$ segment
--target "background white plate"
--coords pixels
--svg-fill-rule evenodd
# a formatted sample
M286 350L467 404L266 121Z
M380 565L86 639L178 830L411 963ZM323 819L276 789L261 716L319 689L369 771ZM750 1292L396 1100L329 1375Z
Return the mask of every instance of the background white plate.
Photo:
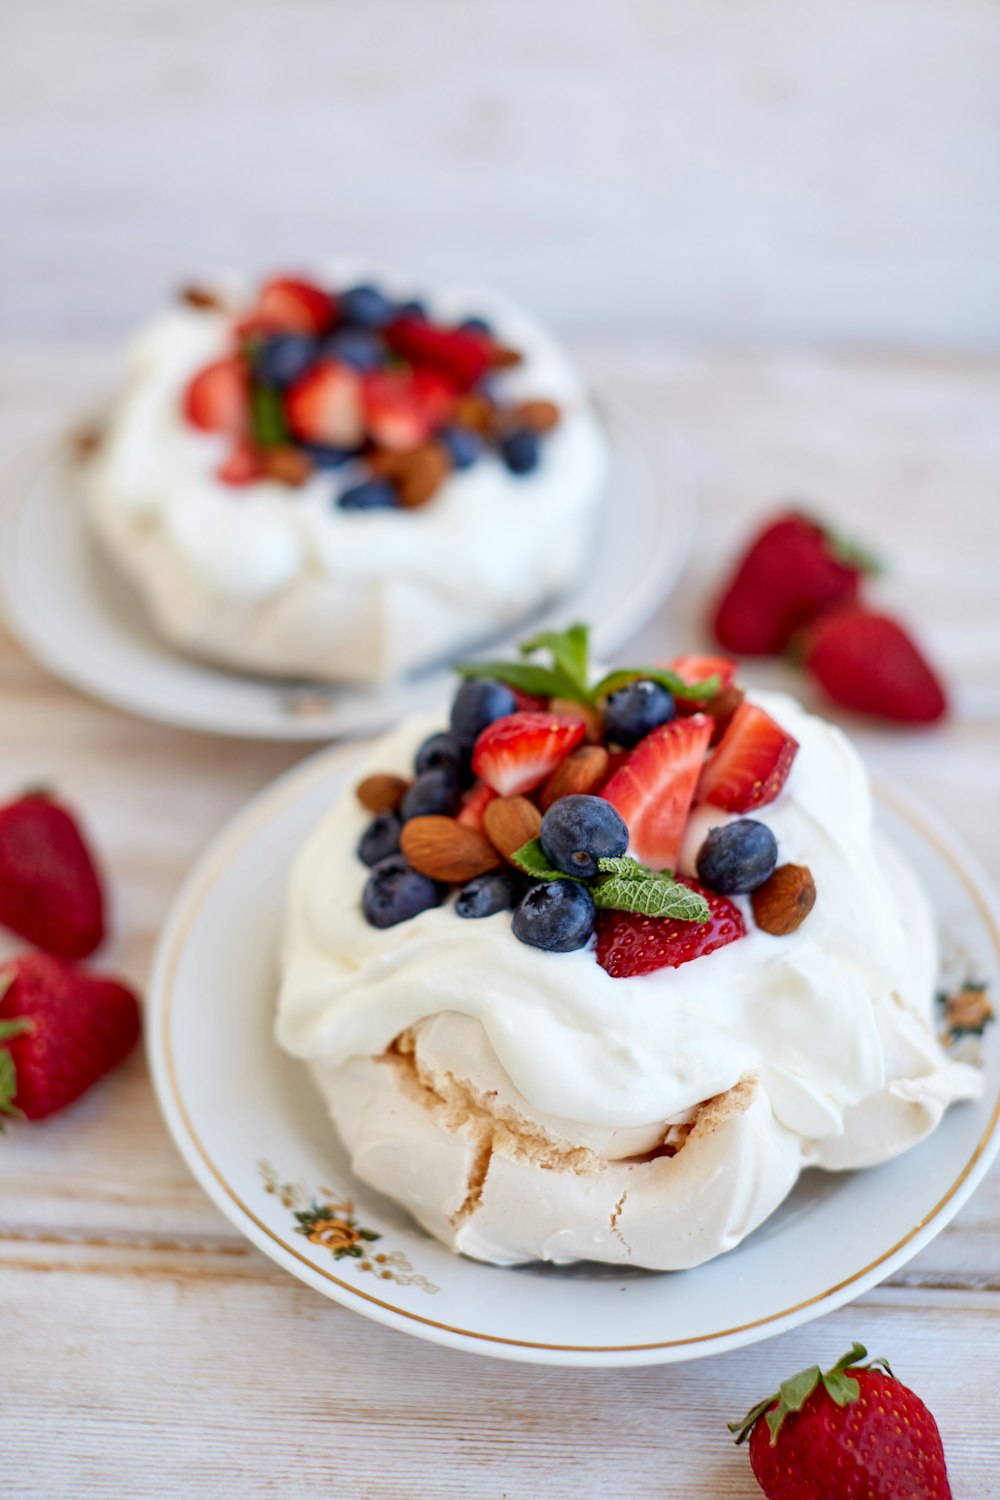
M356 747L319 752L259 796L211 846L180 895L160 942L151 986L147 1037L155 1088L168 1125L191 1170L230 1220L270 1258L322 1293L392 1327L454 1347L515 1360L609 1366L675 1361L707 1355L767 1337L830 1311L891 1274L940 1231L978 1183L1000 1144L1000 1035L986 1034L984 1099L955 1107L928 1141L892 1163L854 1174L807 1173L780 1210L736 1250L690 1272L655 1274L600 1267L498 1269L453 1255L416 1228L403 1212L351 1177L341 1148L303 1065L281 1054L272 1040L279 934L289 867L303 840L355 773ZM878 822L926 882L936 911L948 984L972 975L996 985L1000 974L1000 934L982 873L946 833L889 787L878 788ZM360 1245L361 1257L343 1257L295 1232L294 1211L315 1199L355 1205L338 1213L382 1237ZM263 1161L273 1172L270 1192L260 1170Z
M19 493L11 495L0 518L0 589L10 626L27 650L55 675L87 693L142 716L198 730L256 738L319 740L372 733L403 715L444 697L450 677L445 665L376 689L299 684L240 674L183 656L157 638L137 597L92 544L71 478L62 462L50 459ZM490 644L490 655L509 648L528 633L581 619L591 621L594 656L604 659L639 629L660 605L678 577L690 546L695 506L693 460L683 444L670 439L658 445L655 472L621 416L602 408L611 449L610 471L586 575L572 591Z

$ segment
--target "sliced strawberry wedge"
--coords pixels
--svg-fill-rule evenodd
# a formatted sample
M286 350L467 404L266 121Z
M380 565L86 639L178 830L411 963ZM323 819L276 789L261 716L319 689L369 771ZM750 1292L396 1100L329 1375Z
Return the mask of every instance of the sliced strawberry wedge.
M799 747L797 742L759 707L743 702L737 709L716 749L704 767L697 789L697 801L710 803L728 811L744 813L763 806L774 800L782 790Z
M662 724L639 741L626 760L608 780L599 794L615 806L629 830L628 852L641 863L657 870L674 869L694 794L712 732L713 720L703 713Z
M271 279L262 289L255 309L250 315L249 321L253 326L273 331L321 334L333 323L336 313L336 303L334 298L311 282L293 277Z
M686 654L677 657L670 663L670 669L687 684L691 685L715 675L719 677L719 690L725 689L734 679L737 669L737 663L730 658L716 655L698 654Z
M473 828L480 833L484 832L484 815L486 807L499 795L484 782L477 782L464 796L460 810L457 815L457 822Z
M285 403L286 416L293 433L302 441L348 449L357 448L363 437L360 383L356 372L340 361L324 360L315 364L287 392Z
M524 711L502 717L486 727L477 739L472 755L472 770L494 791L505 797L523 794L539 786L584 738L585 726L578 720L546 712Z
M375 370L362 376L362 400L364 424L369 435L378 446L397 452L411 451L426 442L435 428L446 422L454 404L454 390L443 377L432 371Z
M201 430L227 432L236 435L245 431L249 421L249 402L250 382L247 364L241 357L231 357L214 362L196 373L187 386L183 400L184 413L188 421Z
M708 922L698 923L669 918L654 918L616 910L600 910L596 920L596 960L612 978L625 978L650 973L665 967L676 967L706 955L744 936L746 930L741 911L727 898L709 890L693 879L683 878L680 882L703 896L709 905L711 913Z
M239 439L216 471L216 477L222 482L233 487L241 487L252 483L266 474L264 455L247 439Z
M415 366L422 366L438 371L450 380L458 390L468 390L486 375L493 362L492 341L480 334L444 328L425 320L402 317L386 328L386 339L392 350Z

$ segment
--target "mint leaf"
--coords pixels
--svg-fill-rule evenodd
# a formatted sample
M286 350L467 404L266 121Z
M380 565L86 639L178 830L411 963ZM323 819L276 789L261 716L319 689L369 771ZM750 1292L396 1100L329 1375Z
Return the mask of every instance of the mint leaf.
M598 700L639 679L646 679L654 681L668 689L674 697L687 701L697 701L714 697L720 689L721 683L718 673L692 684L687 683L674 672L659 668L643 668L639 669L619 669L610 673L600 680L591 691L591 699Z
M597 908L627 911L653 918L668 918L699 923L709 920L710 910L703 897L669 877L653 874L639 878L613 875L592 889L591 893Z
M280 395L273 387L255 384L251 387L250 400L252 434L255 442L261 448L272 448L281 446L289 440Z
M540 838L536 837L521 847L510 856L513 862L532 878L545 881L558 880L575 880L579 883L586 883L576 877L570 876L550 864L542 848Z
M529 655L539 650L548 649L552 656L555 668L574 684L578 693L585 698L589 696L588 681L589 655L589 628L577 622L563 632L544 632L523 643L520 648L523 655Z
M559 671L530 663L482 661L458 664L454 669L463 678L483 678L500 681L518 690L540 697L557 697L570 698L580 701L580 694L572 680Z
M603 873L613 875L623 879L636 881L640 880L655 879L663 876L671 877L672 872L668 870L657 872L643 865L630 856L598 858L598 869Z

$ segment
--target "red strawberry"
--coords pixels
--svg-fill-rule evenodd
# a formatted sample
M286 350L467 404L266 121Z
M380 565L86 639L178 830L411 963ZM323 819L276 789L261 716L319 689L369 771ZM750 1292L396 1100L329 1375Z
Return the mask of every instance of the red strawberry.
M140 1025L138 1004L132 991L110 978L89 974L47 954L25 954L0 968L0 986L7 985L0 1001L0 1041L7 1050L0 1050L0 1113L18 1113L36 1121L68 1106L126 1057L138 1040Z
M101 883L92 856L72 815L45 794L29 794L0 808L0 923L38 947L68 959L84 958L96 949L104 937L104 902Z
M454 391L442 378L432 371L412 371L385 369L366 373L362 378L362 401L365 427L373 441L380 447L399 452L408 452L422 445L436 428L446 421L454 402Z
M794 513L779 517L758 534L738 565L715 609L713 627L715 636L726 650L746 655L781 653L797 630L824 610L855 599L865 565L842 554L828 533L807 517Z
M783 1383L778 1394L756 1405L742 1423L728 1424L740 1443L748 1437L751 1468L768 1500L905 1500L952 1500L942 1443L935 1419L923 1401L894 1377L884 1359L860 1366L867 1350L858 1343L824 1375L816 1365Z
M734 679L737 669L737 663L726 657L704 654L686 654L677 657L670 664L670 669L686 683L690 685L704 680L714 675L719 677L719 691L725 689Z
M696 801L710 803L731 812L747 812L772 802L782 790L799 746L763 709L743 701L736 710L716 748L704 766L697 788Z
M932 723L947 714L947 700L942 684L913 641L896 622L886 616L855 608L836 612L815 622L804 634L802 659L832 701L853 711L905 723Z
M745 935L745 925L740 911L729 899L709 890L693 879L680 877L679 882L702 895L709 904L711 914L708 921L699 923L670 918L654 918L617 910L599 910L596 917L597 961L612 977L629 977L650 973L665 967L676 967L712 952Z
M274 278L265 284L259 296L257 306L249 316L253 326L275 331L315 334L323 333L333 323L336 312L336 300L311 282L291 277Z
M287 392L285 405L288 422L295 436L303 441L348 449L357 448L363 437L360 383L356 372L343 363L333 360L322 360L313 365Z
M537 695L530 694L522 690L513 687L510 689L513 694L519 710L528 711L540 710L545 711L548 706L548 699Z
M523 794L539 786L584 737L585 727L582 722L553 713L525 711L499 718L485 728L477 739L472 755L472 770L499 795L506 797Z
M480 833L484 832L484 809L499 795L484 782L477 782L464 796L461 807L457 815L457 822L473 828Z
M183 407L186 418L195 426L206 431L220 431L238 435L246 430L249 420L250 381L248 368L243 358L232 356L215 362L203 368L189 382L183 398Z
M221 482L234 487L247 485L262 477L265 472L265 464L263 456L253 443L245 439L239 439L216 470L216 476Z
M444 328L426 320L407 317L397 320L386 329L385 337L391 349L413 365L429 367L444 375L460 391L467 390L480 381L492 365L492 345L489 339L479 334Z
M674 868L694 793L712 732L712 720L702 713L661 725L641 740L605 784L600 795L615 806L629 829L629 853L641 863L658 870Z

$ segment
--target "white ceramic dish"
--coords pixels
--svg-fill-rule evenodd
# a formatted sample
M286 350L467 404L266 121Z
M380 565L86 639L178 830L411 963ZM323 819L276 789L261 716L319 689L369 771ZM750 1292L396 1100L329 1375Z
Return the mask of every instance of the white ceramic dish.
M80 501L62 463L49 459L0 512L0 590L9 624L27 650L55 675L88 694L141 716L195 730L257 738L320 740L373 733L415 709L444 697L448 672L438 667L377 689L300 684L240 674L182 656L156 637L136 596L97 551L87 531ZM560 628L578 618L592 622L593 653L606 659L655 612L676 581L690 546L695 508L694 465L681 443L659 444L655 471L620 415L604 413L611 451L610 475L591 554L595 565L572 591L488 646L490 654L502 654L535 629Z
M830 1311L887 1277L938 1234L979 1182L1000 1144L1000 1035L988 1033L984 1047L986 1086L981 1102L954 1107L932 1138L893 1163L855 1174L808 1173L779 1211L734 1252L685 1273L655 1274L595 1266L498 1269L455 1256L420 1231L403 1212L354 1179L304 1067L278 1051L272 1039L279 931L288 871L301 842L356 771L356 747L321 751L262 793L211 846L180 894L159 946L150 993L147 1041L158 1100L175 1140L196 1177L232 1222L268 1256L316 1290L389 1326L457 1348L509 1359L568 1365L617 1366L691 1359L763 1339ZM914 865L930 891L941 930L946 984L974 975L996 986L1000 977L1000 929L982 873L946 832L892 788L878 786L878 822ZM314 1204L325 1205L311 1237L297 1231L296 1211L308 1214Z

